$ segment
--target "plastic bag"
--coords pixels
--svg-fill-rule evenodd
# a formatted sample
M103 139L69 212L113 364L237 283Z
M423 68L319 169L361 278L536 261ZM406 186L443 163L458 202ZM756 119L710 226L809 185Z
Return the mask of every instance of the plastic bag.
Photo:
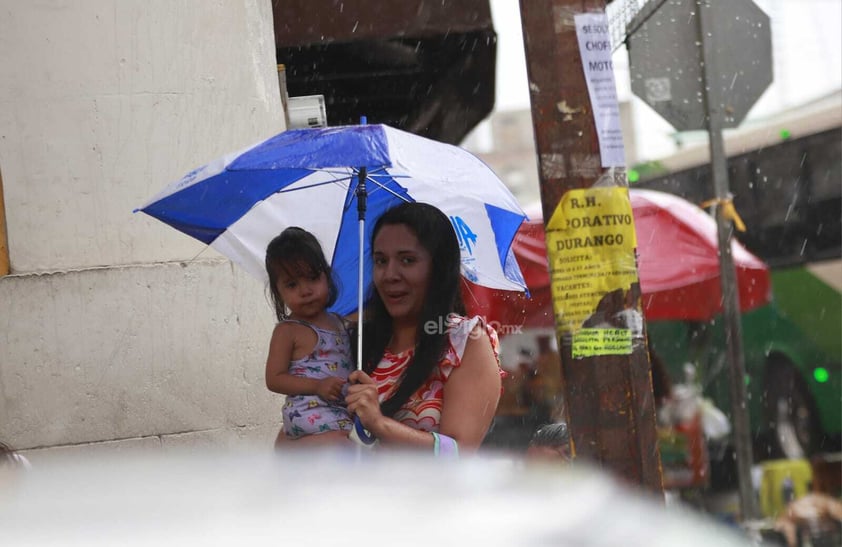
M731 431L731 426L727 416L708 399L702 399L700 398L698 402L701 413L702 428L706 439L716 440L721 439L728 435Z

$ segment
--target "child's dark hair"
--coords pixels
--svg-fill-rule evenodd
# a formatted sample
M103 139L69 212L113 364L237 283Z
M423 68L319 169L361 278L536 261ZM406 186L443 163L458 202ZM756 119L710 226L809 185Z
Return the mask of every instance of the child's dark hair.
M313 234L299 227L289 227L284 230L269 243L266 250L265 265L269 280L269 287L278 322L286 319L285 306L277 287L278 280L282 273L292 277L314 275L324 272L326 276L329 288L327 305L331 306L337 298L338 290L329 264L319 242Z
M461 295L461 256L457 238L449 218L433 205L412 202L399 205L385 212L376 222L372 236L372 243L384 225L405 225L415 234L419 242L430 254L432 267L430 274L431 282L417 326L416 344L413 360L394 395L381 404L383 415L392 416L429 377L448 345L448 332L437 329L431 333L423 326L430 321L444 322L450 313L464 314L465 310ZM364 361L369 372L377 365L382 357L392 333L392 321L378 292L372 290L368 303L372 318L366 326Z

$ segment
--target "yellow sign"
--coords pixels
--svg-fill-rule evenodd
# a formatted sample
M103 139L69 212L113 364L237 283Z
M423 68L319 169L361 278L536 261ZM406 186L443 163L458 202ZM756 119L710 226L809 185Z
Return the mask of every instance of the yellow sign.
M627 188L621 187L570 190L562 197L547 226L547 242L551 276L551 287L559 334L573 334L583 327L613 327L601 318L594 315L601 301L611 292L619 290L625 295L638 280L635 255L636 241L632 211ZM622 312L622 305L620 309L602 311ZM617 305L606 300L606 304Z
M607 355L632 355L632 333L630 329L582 328L573 335L572 357L577 358Z

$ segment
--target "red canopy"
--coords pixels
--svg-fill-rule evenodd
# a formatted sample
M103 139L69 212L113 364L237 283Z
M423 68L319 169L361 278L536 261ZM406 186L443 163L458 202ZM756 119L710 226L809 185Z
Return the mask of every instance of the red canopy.
M638 265L644 313L647 320L708 320L722 310L719 269L717 230L715 220L701 209L677 196L657 191L632 189L630 193L638 244ZM483 315L501 325L522 325L528 327L545 327L554 325L543 227L541 219L526 222L522 225L513 243L513 249L532 297L513 292L489 289L466 283L464 290L465 301L470 313ZM740 307L744 312L770 302L770 278L767 266L738 242L732 239L732 253L737 273Z

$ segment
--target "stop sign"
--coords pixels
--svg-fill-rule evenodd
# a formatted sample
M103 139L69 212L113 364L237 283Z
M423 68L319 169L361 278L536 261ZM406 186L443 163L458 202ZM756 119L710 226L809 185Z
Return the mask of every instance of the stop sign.
M628 43L632 91L678 130L706 129L706 110L702 58L703 41L712 41L715 58L705 60L709 63L715 63L714 78L710 85L718 86L723 127L736 127L772 81L771 35L769 17L750 0L732 0L710 3L700 0L668 0L650 15L651 10L643 10L628 25L629 30L640 27L629 36ZM699 9L711 10L710 32L700 35Z

